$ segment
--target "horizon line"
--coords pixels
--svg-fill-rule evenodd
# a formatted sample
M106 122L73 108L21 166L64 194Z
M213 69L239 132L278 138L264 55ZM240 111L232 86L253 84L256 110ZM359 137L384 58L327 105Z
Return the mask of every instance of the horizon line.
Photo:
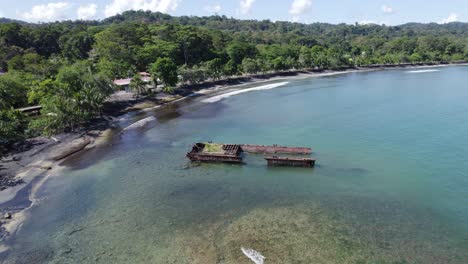
M119 16L121 16L125 13L130 12L139 12L155 14L160 14L169 16L174 18L187 17L203 18L216 17L221 17L226 18L232 20L245 21L249 21L262 22L267 21L271 23L286 23L306 25L320 24L337 25L343 25L343 24L352 26L357 25L364 26L369 25L384 26L395 27L410 24L416 24L427 25L434 24L438 25L461 24L468 24L468 22L459 21L455 21L447 23L435 22L422 22L410 21L398 24L394 24L378 23L371 21L355 21L354 23L344 22L335 23L331 22L313 21L315 22L302 22L286 20L260 19L245 19L241 18L229 17L223 14L214 14L205 16L193 15L179 15L177 16L166 13L160 12L155 12L147 10L126 10L125 12L119 13L115 15L104 18L86 19L66 19L50 21L41 21L31 22L24 20L2 16L0 19L4 19L11 20L12 23L19 22L26 24L48 24L64 22L103 22L104 20Z

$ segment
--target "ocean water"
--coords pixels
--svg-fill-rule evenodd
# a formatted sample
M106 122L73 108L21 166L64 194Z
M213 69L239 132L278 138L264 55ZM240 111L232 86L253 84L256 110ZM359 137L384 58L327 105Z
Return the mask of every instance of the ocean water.
M198 97L160 110L139 115L129 115L121 123L122 128L142 118L154 115L158 121L152 126L118 135L119 128L107 145L80 154L65 163L59 174L48 179L36 194L36 204L27 212L27 220L9 243L11 250L2 256L6 263L253 263L240 248L252 249L264 256L267 263L468 263L468 67L459 66L422 70L395 70L353 73L317 78L289 79L237 87L222 94ZM244 166L217 164L192 164L184 157L192 143L205 141L232 143L269 144L312 147L317 163L314 169L292 168L267 168L262 156L246 155Z

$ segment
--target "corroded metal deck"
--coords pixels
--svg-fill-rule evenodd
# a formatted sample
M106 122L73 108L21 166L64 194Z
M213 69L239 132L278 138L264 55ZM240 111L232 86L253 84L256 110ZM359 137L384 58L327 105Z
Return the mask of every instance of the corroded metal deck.
M191 151L186 155L191 161L202 162L218 162L242 164L243 163L242 152L268 154L278 154L276 153L299 155L309 155L313 151L309 148L301 147L289 147L274 145L272 146L256 145L221 144L208 142L210 143L197 143L193 146ZM279 166L302 167L313 167L316 160L311 158L285 157L271 156L264 159L268 161L268 166Z
M316 160L311 158L295 158L281 157L274 156L270 157L266 157L265 160L267 160L269 166L279 166L298 167L314 167L315 163Z
M206 148L207 144L203 143L196 143L192 148L192 150L186 155L191 161L206 162L216 162L235 163L239 164L242 163L242 158L241 154L242 150L240 145L231 144L221 145L220 151L217 150L214 152L207 151ZM219 146L221 144L212 144Z
M196 154L188 153L187 156L191 161L206 162L218 162L231 163L235 163L239 164L243 162L241 157L239 156L228 155L210 154Z
M252 145L244 144L246 145L241 145L242 150L245 152L252 153L273 154L281 153L284 154L309 154L313 153L311 148L299 147L291 147L274 145L270 146L260 145Z

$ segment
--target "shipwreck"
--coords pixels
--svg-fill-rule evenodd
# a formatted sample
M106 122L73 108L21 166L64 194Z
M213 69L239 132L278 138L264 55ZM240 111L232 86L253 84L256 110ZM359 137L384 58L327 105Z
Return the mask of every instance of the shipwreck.
M289 147L276 145L268 146L263 145L229 144L224 144L208 142L209 143L197 143L192 147L191 151L186 154L187 158L194 162L228 163L239 164L244 164L243 159L243 153L262 154L275 154L264 158L269 166L312 167L315 166L316 159L305 157L295 157L298 155L310 155L312 152L311 148L303 147ZM281 157L276 155L278 154L283 154L294 155L294 157Z
M241 157L242 150L240 145L230 144L202 143L196 143L192 148L192 149L187 155L188 158L193 161L206 162L214 162L237 163L242 163L242 155Z

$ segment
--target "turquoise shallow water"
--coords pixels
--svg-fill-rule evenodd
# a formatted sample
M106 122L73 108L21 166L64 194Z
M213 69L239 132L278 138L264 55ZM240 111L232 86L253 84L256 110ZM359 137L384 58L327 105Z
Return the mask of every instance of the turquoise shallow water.
M235 95L213 103L203 103L204 96L147 115L156 115L158 122L151 128L117 137L106 146L83 153L68 162L60 175L48 179L38 192L39 202L28 213L28 219L10 243L12 250L4 257L6 263L250 263L240 252L241 246L254 248L266 256L266 263L468 263L468 128L468 67L444 67L432 72L415 73L410 69L348 74L316 78L286 80L287 84L268 90L258 90ZM315 169L267 168L261 156L247 156L247 166L216 165L192 166L184 156L193 142L210 141L219 142L311 146L318 161ZM263 86L286 81L280 81L245 86L241 89ZM122 121L122 126L141 117L130 117L131 121Z

